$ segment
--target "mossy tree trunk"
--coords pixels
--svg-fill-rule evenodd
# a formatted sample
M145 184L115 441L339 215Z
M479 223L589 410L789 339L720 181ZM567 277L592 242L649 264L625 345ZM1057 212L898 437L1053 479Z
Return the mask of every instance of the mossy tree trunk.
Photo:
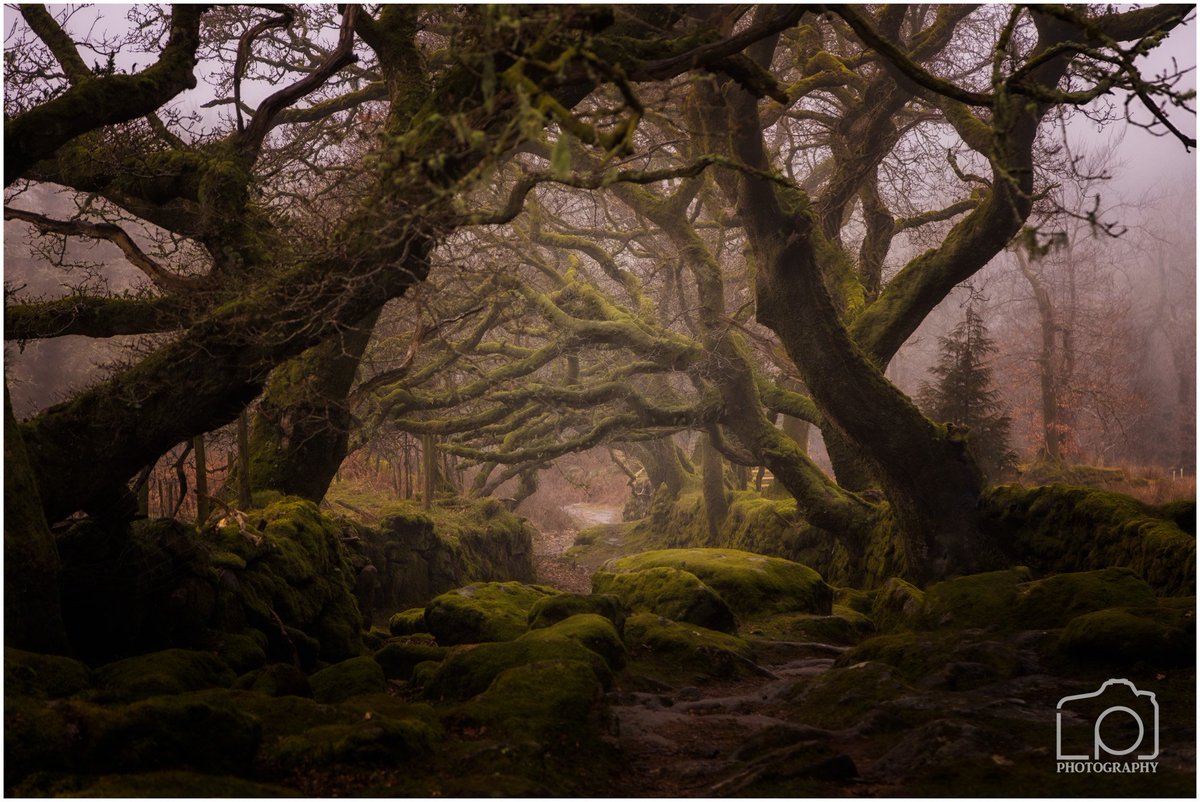
M702 484L708 536L711 543L716 543L720 528L728 514L728 502L725 491L724 472L724 460L712 443L709 435L704 435L701 444Z
M378 308L356 324L336 333L333 337L276 369L267 384L249 435L250 486L252 491L272 490L320 502L347 453L350 433L355 422L347 398L379 313Z
M68 648L62 616L59 580L59 556L53 536L47 524L20 430L13 414L6 383L4 390L5 426L4 445L5 459L4 561L5 645L38 652L65 653Z
M646 472L646 476L651 488L657 489L664 486L671 497L677 497L682 490L685 480L685 471L679 449L673 439L667 438L631 444L629 450L641 463Z

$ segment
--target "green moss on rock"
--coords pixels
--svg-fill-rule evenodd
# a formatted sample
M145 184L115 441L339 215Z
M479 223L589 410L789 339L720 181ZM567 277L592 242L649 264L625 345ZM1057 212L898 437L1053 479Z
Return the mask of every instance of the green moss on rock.
M450 650L444 647L422 642L393 641L385 645L375 653L374 658L381 666L387 678L407 680L411 678L414 669L418 664L429 661L440 662Z
M629 672L675 686L694 684L713 679L731 679L755 672L750 645L744 640L729 634L686 623L676 622L651 613L636 613L626 621L626 641L630 657Z
M848 607L834 605L832 615L822 616L804 613L784 613L755 621L751 634L768 637L775 640L806 641L842 645L854 644L873 633L874 625L868 617Z
M1156 605L1156 598L1150 586L1128 568L1108 568L1098 571L1061 574L1021 585L1013 616L1016 623L1022 628L1054 628L1061 627L1078 615L1114 607L1140 607Z
M436 597L425 607L425 623L440 645L452 645L513 640L526 631L529 612L535 603L558 592L550 588L513 582L473 583Z
M239 677L235 688L251 691L271 697L291 696L311 697L313 692L307 676L299 669L293 665L284 663L273 663Z
M212 653L177 649L171 649L124 659L98 668L94 673L95 687L126 697L148 696L158 694L173 694L213 687L230 687L237 677L226 663Z
M919 588L900 578L892 577L879 588L875 594L870 608L870 615L879 631L884 632L911 625L917 618L923 606L925 595Z
M1067 655L1111 665L1131 666L1140 662L1156 666L1190 666L1195 664L1195 619L1194 603L1189 607L1167 606L1132 608L1115 608L1088 613L1072 619L1063 630L1059 643L1060 650Z
M1010 569L960 577L934 584L926 590L919 619L924 626L932 628L954 627L959 628L981 628L1001 626L1009 622L1018 596L1019 585L1030 577L1027 569Z
M314 699L323 703L335 703L357 695L386 691L387 686L383 668L371 657L364 656L350 659L325 668L309 677Z
M599 571L593 574L592 581L594 593L615 595L632 611L650 612L668 618L723 632L734 633L737 626L733 612L721 596L690 572L670 567L655 567L642 570L631 570L619 572Z
M563 593L558 595L547 597L536 602L529 612L528 623L531 630L551 626L572 616L585 613L590 613L603 616L611 622L619 635L623 632L625 617L624 605L620 597L613 594L589 594Z
M783 559L729 549L667 549L634 555L616 560L605 566L608 571L628 571L659 567L667 567L690 572L718 593L736 614L747 617L793 612L827 615L831 612L833 592L817 572L806 566Z
M427 754L438 731L428 723L418 718L395 719L384 715L361 716L355 723L320 726L284 738L264 751L263 759L274 767L296 769L335 764L369 765L395 765Z
M241 674L264 666L267 662L267 656L265 651L266 637L256 630L252 630L246 633L221 633L217 636L213 645L216 652L236 673Z
M565 619L551 626L532 630L519 638L528 641L553 641L563 639L574 641L601 656L614 673L624 667L626 660L626 650L620 636L610 620L594 613L582 613Z
M877 662L856 662L844 667L837 667L799 685L792 701L804 710L804 721L815 726L833 729L842 729L856 724L882 704L910 693L911 689L897 677L894 668Z
M428 632L425 620L425 610L422 606L395 613L388 620L388 630L392 636L404 636Z
M607 686L611 681L611 673L605 661L600 655L577 642L567 638L535 638L482 644L456 649L440 664L424 688L424 697L434 700L462 701L481 693L504 671L519 666L547 660L574 660L588 664L601 682Z
M1007 548L1015 560L1046 573L1097 570L1115 566L1130 567L1160 595L1195 596L1195 537L1182 531L1174 520L1130 497L1098 489L1060 485L1029 488L1007 485L990 489L982 501L981 522L986 532Z
M553 752L572 751L591 745L598 737L597 715L603 688L591 666L586 662L559 659L535 662L503 670L486 690L456 710L454 716L459 724L481 726L504 733L534 739Z
M4 695L43 697L52 699L70 696L90 686L91 673L87 666L76 660L55 655L39 654L6 647L4 651Z
M293 649L301 649L301 639L291 635L283 639L276 618L311 641L320 660L335 662L361 654L363 650L360 633L362 620L353 591L355 574L341 539L341 529L334 520L322 514L312 502L287 496L252 516L261 527L257 544L249 539L235 525L221 529L219 548L235 553L246 562L246 570L223 569L231 573L238 600L247 608L249 623L268 637L268 656L277 660L291 660Z

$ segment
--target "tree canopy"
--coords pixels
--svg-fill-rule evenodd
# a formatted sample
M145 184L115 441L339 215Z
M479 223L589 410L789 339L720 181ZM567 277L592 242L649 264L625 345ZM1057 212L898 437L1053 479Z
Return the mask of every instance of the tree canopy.
M247 469L254 485L319 499L349 447L386 429L439 437L439 450L476 465L475 492L486 493L571 451L613 443L683 471L765 466L796 500L804 519L860 550L868 531L891 525L908 575L920 578L987 566L991 553L976 516L984 482L961 430L926 416L884 373L892 358L940 302L1017 240L1035 253L1053 238L1055 216L1090 212L1056 205L1054 188L1078 179L1078 163L1058 141L1066 119L1081 114L1113 126L1137 122L1192 148L1177 118L1192 109L1178 69L1150 75L1142 64L1193 7L1164 5L1123 11L1080 6L343 6L135 6L127 24L83 30L64 12L22 5L6 57L6 215L54 242L103 241L145 277L136 291L113 293L94 283L57 296L10 291L5 310L7 340L140 335L138 353L105 380L19 424L43 512L52 523L81 510L103 517L130 513L130 481L174 446L229 423L258 398ZM791 419L821 429L835 469L827 475L783 423ZM693 467L670 438L681 431L703 433L710 457ZM38 271L70 266L73 250L48 247ZM70 200L51 209L36 202L42 187L60 188ZM124 63L132 52L151 54L150 67ZM91 65L84 52L115 55Z

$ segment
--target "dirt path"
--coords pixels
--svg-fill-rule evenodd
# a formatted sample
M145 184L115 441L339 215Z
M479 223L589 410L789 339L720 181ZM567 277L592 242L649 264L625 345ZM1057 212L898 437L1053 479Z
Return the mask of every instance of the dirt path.
M621 518L621 508L616 506L584 503L576 503L562 508L571 517L577 528L539 532L534 541L534 556L537 581L564 591L587 594L591 592L590 570L562 556L573 544L579 529L597 525L617 523Z
M764 675L735 682L683 688L663 693L613 692L609 698L617 739L631 769L618 793L632 797L705 797L737 795L739 789L760 778L766 767L757 759L768 752L777 759L780 752L820 749L830 741L831 732L789 721L778 715L796 678L826 672L843 648L820 643L764 642L760 657ZM853 764L842 754L836 759L810 761L820 780L853 773Z

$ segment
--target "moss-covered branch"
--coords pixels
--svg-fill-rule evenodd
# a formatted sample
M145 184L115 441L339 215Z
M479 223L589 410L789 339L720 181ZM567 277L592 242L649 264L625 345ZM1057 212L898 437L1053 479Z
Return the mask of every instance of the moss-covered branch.
M174 298L133 298L72 295L61 299L43 302L9 303L5 309L5 340L19 342L73 335L101 338L166 332L181 329L189 323L189 310L187 305Z
M199 40L200 20L207 7L200 5L179 5L172 8L169 37L156 63L134 75L117 74L80 81L59 96L5 121L5 186L23 176L37 162L50 156L75 137L103 126L132 120L153 112L179 93L197 85L193 72Z

